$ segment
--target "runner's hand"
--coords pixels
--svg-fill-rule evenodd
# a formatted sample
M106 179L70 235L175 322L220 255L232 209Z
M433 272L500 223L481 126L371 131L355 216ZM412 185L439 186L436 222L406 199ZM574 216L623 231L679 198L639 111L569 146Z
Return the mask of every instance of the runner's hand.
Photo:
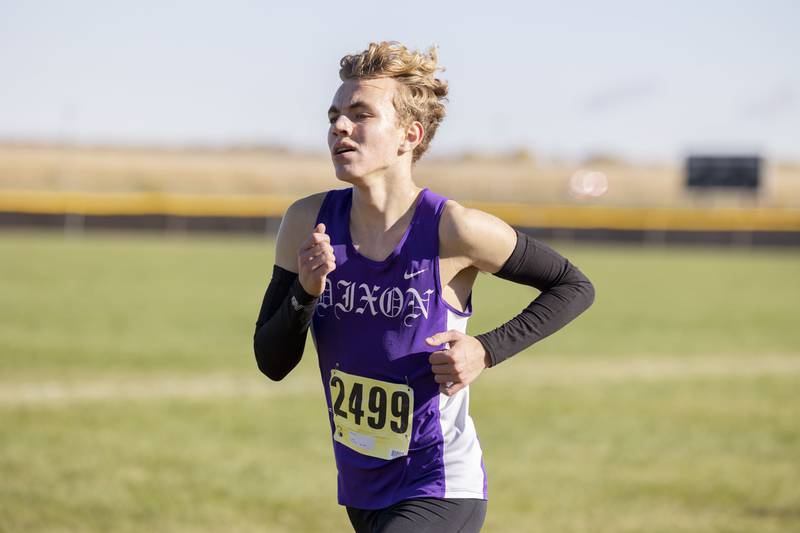
M336 268L335 258L329 235L325 234L326 229L324 224L320 223L315 227L313 232L303 244L298 252L298 269L300 282L304 290L312 296L319 296L324 292L326 276Z
M452 396L475 380L485 368L490 365L489 357L480 341L473 337L454 330L438 333L427 338L426 342L432 346L439 346L449 342L449 347L431 353L429 360L435 380L439 385L439 391L444 394Z

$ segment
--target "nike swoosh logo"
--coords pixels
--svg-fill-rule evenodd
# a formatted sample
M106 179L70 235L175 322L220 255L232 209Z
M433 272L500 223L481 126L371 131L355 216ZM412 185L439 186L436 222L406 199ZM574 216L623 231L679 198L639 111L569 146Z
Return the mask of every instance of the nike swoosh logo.
M415 272L407 273L409 272L404 272L404 279L407 280L412 278L428 270L428 268Z

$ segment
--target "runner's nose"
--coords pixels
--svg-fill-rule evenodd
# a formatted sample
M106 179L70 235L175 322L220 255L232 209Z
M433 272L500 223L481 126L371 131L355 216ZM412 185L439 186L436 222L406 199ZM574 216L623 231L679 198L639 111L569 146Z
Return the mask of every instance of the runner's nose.
M331 127L333 134L338 136L345 135L345 136L350 134L352 130L352 123L348 120L346 116L340 115L334 122Z

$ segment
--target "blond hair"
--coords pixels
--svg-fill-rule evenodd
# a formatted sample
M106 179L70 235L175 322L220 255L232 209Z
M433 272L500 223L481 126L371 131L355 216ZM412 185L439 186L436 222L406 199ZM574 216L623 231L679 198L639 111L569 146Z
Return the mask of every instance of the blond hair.
M414 50L410 50L397 41L385 41L378 43L371 43L367 49L357 54L346 55L340 61L339 75L342 81L353 79L365 79L381 77L388 77L397 80L400 88L394 98L394 105L398 118L398 125L405 126L416 120L423 124L424 136L421 142L414 150L412 161L417 161L426 151L445 115L444 104L447 100L448 86L447 82L434 76L437 70L445 70L437 65L438 58L435 45L428 48L427 54Z

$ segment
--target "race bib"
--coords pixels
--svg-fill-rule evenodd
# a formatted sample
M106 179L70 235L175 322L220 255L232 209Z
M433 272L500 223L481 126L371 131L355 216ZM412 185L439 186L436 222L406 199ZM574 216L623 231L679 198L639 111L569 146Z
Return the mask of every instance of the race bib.
M413 391L408 385L392 383L358 376L332 369L329 383L333 414L334 430L334 440L361 454L388 460L407 455L411 436L413 408Z

